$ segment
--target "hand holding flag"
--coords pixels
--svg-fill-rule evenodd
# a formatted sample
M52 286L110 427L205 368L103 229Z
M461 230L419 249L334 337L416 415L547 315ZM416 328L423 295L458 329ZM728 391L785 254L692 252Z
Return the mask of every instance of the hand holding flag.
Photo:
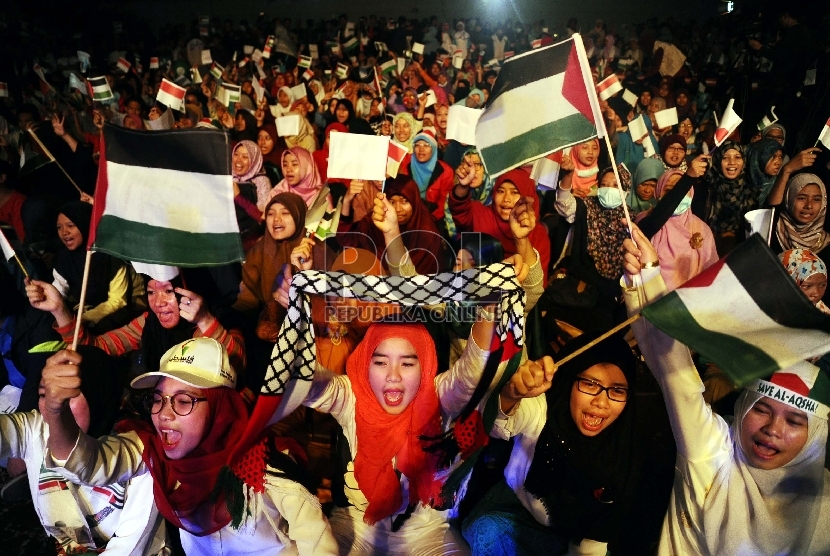
M742 120L733 110L734 99L730 99L716 129L714 137L715 145L719 147L735 130L742 122Z

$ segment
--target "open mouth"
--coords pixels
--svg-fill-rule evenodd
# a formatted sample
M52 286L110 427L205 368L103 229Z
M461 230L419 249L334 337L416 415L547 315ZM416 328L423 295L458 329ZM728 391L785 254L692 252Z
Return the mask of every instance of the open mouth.
M163 445L165 450L170 450L174 448L180 441L183 435L178 431L168 429L164 429L159 431Z
M767 460L771 459L780 453L780 451L774 447L768 444L756 441L753 441L752 448L755 455L761 459Z
M584 429L590 431L595 432L601 430L604 419L603 417L596 416L591 414L583 413L582 418L582 425Z
M383 393L386 405L391 406L396 406L400 404L403 400L403 390L385 390Z

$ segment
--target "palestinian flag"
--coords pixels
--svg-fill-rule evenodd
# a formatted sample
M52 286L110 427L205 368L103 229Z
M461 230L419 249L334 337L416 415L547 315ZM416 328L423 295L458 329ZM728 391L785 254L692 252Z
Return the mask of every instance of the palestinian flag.
M809 358L830 352L830 316L824 314L809 301L759 235L754 234L731 253L694 278L659 300L642 309L642 314L658 328L716 363L737 386L745 386L755 379L768 377L774 372L797 364Z
M351 52L355 50L359 46L358 39L354 36L349 39L343 43L342 48L347 52Z
M131 65L131 63L127 60L125 58L121 57L118 61L116 65L117 69L118 69L125 74L129 72Z
M91 92L91 96L94 101L104 102L115 98L105 76L100 77L93 77L88 79L88 86Z
M183 110L184 106L184 100L186 89L175 84L164 78L163 79L157 94L156 101L174 110Z
M126 260L183 267L219 265L244 260L234 205L228 137L220 131L192 130L157 131L152 133L105 125L89 242L92 251L101 251Z
M397 73L397 59L392 59L380 65L381 72L387 77L393 75Z
M476 127L476 144L488 174L494 178L511 169L564 148L605 134L604 124L581 37L576 33L571 38L559 43L527 52L505 61Z
M228 83L223 83L222 86L223 89L227 90L228 100L231 103L236 103L241 101L241 86Z
M210 72L216 79L220 79L222 76L224 71L224 67L215 62L213 62L210 68Z
M350 67L342 63L337 63L336 76L341 79L345 79L349 76Z
M299 57L297 66L301 68L310 68L310 67L312 63L312 59L310 56L300 55Z

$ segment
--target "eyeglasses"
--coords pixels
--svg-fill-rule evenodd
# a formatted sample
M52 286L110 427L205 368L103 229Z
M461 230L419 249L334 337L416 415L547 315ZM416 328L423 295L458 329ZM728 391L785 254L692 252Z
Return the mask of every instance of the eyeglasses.
M609 387L605 387L594 380L582 377L578 377L574 380L577 384L577 389L581 392L593 396L598 396L603 390L611 401L622 402L626 402L629 396L629 389L624 387L615 386Z
M180 416L187 416L192 412L198 402L207 401L206 397L195 397L185 393L179 393L172 395L163 395L157 392L152 392L144 394L143 401L146 408L153 415L160 413L164 406L165 402L169 402L174 413Z
M666 149L667 152L685 152L686 149L682 148L684 147L677 146L671 146Z

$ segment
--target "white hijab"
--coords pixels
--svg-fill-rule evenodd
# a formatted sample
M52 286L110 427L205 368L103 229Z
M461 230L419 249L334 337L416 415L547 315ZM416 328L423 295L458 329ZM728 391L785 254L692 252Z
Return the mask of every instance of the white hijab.
M740 430L742 421L756 402L765 396L745 389L735 404L735 419L730 428L733 451L731 461L725 464L718 473L704 504L705 521L703 531L709 555L755 556L796 555L830 555L830 472L824 469L829 421L808 413L808 438L803 448L793 460L778 469L762 470L749 465L740 444Z
M295 100L292 93L290 88L286 86L282 86L278 91L277 98L276 97L277 103L273 105L272 112L275 117L280 117L285 115L291 112L292 106ZM285 92L288 96L289 102L287 107L282 106L279 100L279 92Z

